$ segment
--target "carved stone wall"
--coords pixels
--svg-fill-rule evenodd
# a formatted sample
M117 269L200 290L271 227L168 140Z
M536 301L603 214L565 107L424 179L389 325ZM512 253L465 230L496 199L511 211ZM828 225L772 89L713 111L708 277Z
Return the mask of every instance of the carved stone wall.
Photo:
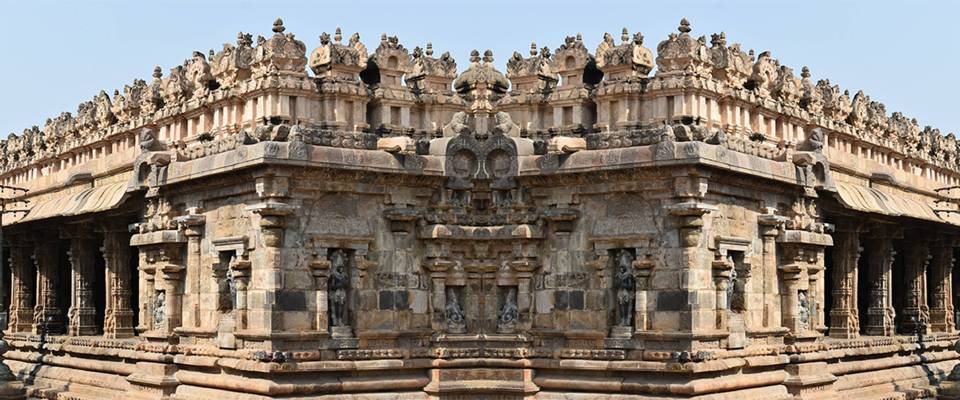
M302 397L519 398L614 397L788 399L891 397L926 398L959 357L948 344L957 337L952 293L956 202L944 186L956 182L956 141L925 129L860 93L851 98L825 80L814 84L806 67L798 76L767 52L745 51L720 34L697 38L686 20L652 51L644 34L623 29L617 39L607 33L592 54L580 35L568 37L557 50L532 44L528 56L515 53L501 74L490 51L474 50L461 73L449 53L435 57L432 45L410 49L386 34L371 53L356 34L324 33L311 51L277 19L268 38L241 33L219 52L193 54L184 64L108 95L104 91L77 111L3 142L0 181L30 186L31 208L8 223L13 277L7 363L30 383L31 397L247 399Z

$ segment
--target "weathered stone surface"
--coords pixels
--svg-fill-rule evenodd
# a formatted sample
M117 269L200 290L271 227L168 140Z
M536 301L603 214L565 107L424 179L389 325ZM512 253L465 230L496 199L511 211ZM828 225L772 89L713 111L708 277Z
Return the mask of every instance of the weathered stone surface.
M686 19L651 52L642 33L605 35L592 55L581 35L567 37L557 50L531 44L529 57L515 52L501 74L490 52L475 51L461 74L449 53L435 59L432 44L408 50L396 37L383 35L372 54L356 33L346 40L339 28L309 51L278 19L269 38L239 33L236 42L208 55L198 52L164 76L158 66L150 83L142 80L88 102L0 144L0 181L30 189L28 213L5 219L11 281L6 362L27 385L28 396L49 398L254 399L279 398L732 398L745 399L928 398L957 361L953 265L957 246L960 168L956 138L886 109L861 91L853 97L802 68L799 76L767 52L744 51L722 33L697 37ZM955 386L947 382L939 395L954 399Z

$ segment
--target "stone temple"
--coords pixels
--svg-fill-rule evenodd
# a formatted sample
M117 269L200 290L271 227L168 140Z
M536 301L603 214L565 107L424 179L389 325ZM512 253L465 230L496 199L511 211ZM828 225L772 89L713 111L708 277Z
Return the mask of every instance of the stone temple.
M30 191L5 190L3 269L9 285L5 362L29 398L78 399L790 399L956 399L957 291L954 260L960 247L960 146L953 134L945 136L859 92L855 94L779 63L770 52L745 51L722 34L696 37L686 19L652 50L641 33L606 34L593 50L579 35L565 38L556 49L531 45L528 55L513 53L500 73L489 50L458 62L429 45L409 49L387 34L364 45L358 35L324 34L310 48L276 21L268 38L242 33L219 51L195 52L181 65L97 97L2 142L0 183Z

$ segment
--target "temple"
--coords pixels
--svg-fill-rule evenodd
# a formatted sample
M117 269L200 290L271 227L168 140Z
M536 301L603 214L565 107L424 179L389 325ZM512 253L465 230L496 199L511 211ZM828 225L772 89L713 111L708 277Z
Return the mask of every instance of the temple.
M67 399L619 399L934 399L958 360L956 256L960 246L960 148L955 137L925 126L858 91L854 95L807 70L781 65L771 52L745 51L722 33L696 37L686 19L653 48L639 31L605 35L594 49L579 35L566 37L556 49L531 43L528 54L513 53L500 73L490 51L475 51L459 64L447 53L437 55L430 43L409 50L391 35L366 41L337 29L305 44L277 19L267 37L241 33L218 51L195 52L182 64L86 102L0 143L0 184L29 191L3 190L4 201L24 205L3 215L6 327L4 360L32 398Z

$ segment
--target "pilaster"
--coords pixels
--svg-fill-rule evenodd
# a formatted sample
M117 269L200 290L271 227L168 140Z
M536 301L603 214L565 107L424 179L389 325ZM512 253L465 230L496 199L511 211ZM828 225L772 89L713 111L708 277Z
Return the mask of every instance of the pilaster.
M129 236L126 230L126 226L104 226L104 241L101 249L105 261L106 275L106 304L104 316L104 336L110 338L124 338L134 336L133 313L131 306L131 285Z
M931 258L929 244L927 240L910 240L904 242L905 252L905 273L904 277L906 289L900 327L903 333L912 333L918 331L926 334L930 329L930 317L927 299L927 283L926 274Z
M35 298L34 291L34 263L32 250L27 242L20 240L13 240L10 244L9 265L12 278L10 282L11 294L8 327L8 332L29 332L32 327L34 302Z
M954 312L951 291L952 285L952 272L955 261L954 257L955 241L954 237L946 237L935 243L932 249L932 270L930 286L930 325L933 332L955 332Z
M97 335L96 312L93 302L93 289L92 285L95 256L95 252L98 248L91 231L79 226L70 226L62 230L62 235L70 241L69 259L71 264L72 294L71 304L68 314L68 323L67 334L71 336Z
M894 248L893 239L903 237L898 230L888 228L876 227L870 230L876 233L870 239L872 244L871 251L868 256L870 291L870 303L867 309L865 332L867 335L880 336L893 336L895 332L895 312L892 301L892 268L897 253Z
M35 260L37 268L37 300L34 308L32 334L39 334L43 331L45 323L50 332L62 332L63 324L61 317L60 300L57 295L57 289L61 283L58 275L60 249L55 232L40 231L36 235Z
M836 241L833 252L832 281L833 279L833 303L830 310L831 323L828 336L836 338L854 338L859 336L859 322L857 293L858 275L858 266L861 250L859 232L852 223L838 225L837 232L833 235Z

